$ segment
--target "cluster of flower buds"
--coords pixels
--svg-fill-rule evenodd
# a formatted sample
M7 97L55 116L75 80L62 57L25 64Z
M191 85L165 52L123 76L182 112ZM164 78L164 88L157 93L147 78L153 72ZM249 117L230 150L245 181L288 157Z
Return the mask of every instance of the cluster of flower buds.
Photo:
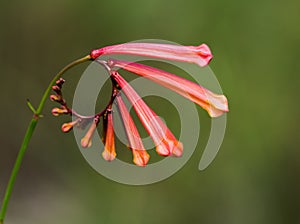
M66 100L64 98L62 92L62 87L65 82L66 81L62 78L61 78L57 80L55 85L53 87L52 85L52 90L56 93L52 95L50 95L51 102L52 101L56 102L60 104L60 107L57 107L52 109L52 113L54 116L65 115L72 115L76 116L76 113L74 114L73 110L67 106ZM91 118L89 117L85 119L83 119L79 116L74 120L70 122L66 123L65 123L61 126L62 131L66 133L72 130L74 126L81 128L85 128L87 124L87 123L91 121Z
M68 132L74 127L85 127L89 123L89 128L81 141L82 147L91 147L93 135L99 123L101 116L103 119L103 133L102 140L104 144L102 155L105 160L110 161L116 158L115 140L114 131L114 113L112 110L112 104L115 103L123 123L128 142L128 146L133 155L133 162L139 166L145 166L151 158L145 149L137 128L127 108L124 103L123 98L125 96L129 100L145 129L152 139L155 145L157 153L162 156L171 156L180 157L183 152L183 145L176 138L160 118L143 100L138 94L116 70L122 69L146 78L174 91L199 105L208 112L211 117L217 117L228 111L228 104L225 96L216 94L205 88L197 84L165 71L142 64L118 60L110 59L106 61L98 60L98 57L102 55L123 54L143 56L192 63L202 66L207 65L213 57L207 45L203 44L197 47L191 46L180 46L168 44L144 43L127 43L102 48L94 50L90 53L90 59L95 60L107 70L111 77L113 89L110 100L104 110L92 116L83 116L77 113L67 106L65 99L63 98L61 89L64 79L59 79L52 88L56 94L50 96L50 99L59 103L61 107L52 109L52 114L56 116L63 114L73 115L76 119L68 123L62 125L62 132ZM120 94L121 89L124 94L124 96Z
M57 94L53 95L50 95L50 99L60 104L61 106L60 108L56 108L52 109L52 113L54 116L58 116L62 114L69 114L70 112L67 107L66 104L66 102L62 95L62 87L65 82L65 80L61 78L60 79L56 81L56 85L52 86L52 90Z

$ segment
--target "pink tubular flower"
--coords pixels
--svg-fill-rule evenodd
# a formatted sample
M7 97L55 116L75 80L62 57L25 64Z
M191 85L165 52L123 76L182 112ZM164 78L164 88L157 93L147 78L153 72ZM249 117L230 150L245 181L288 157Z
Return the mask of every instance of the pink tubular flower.
M181 156L183 149L182 144L178 141L167 127L155 113L153 110L151 110L135 91L116 71L112 71L111 75L118 84L122 89L127 97L134 108L143 125L153 140L156 146L156 150L158 154L165 156L173 155L177 156Z
M145 150L141 139L137 129L120 95L117 95L115 99L116 99L119 111L124 125L125 131L127 135L128 141L133 154L133 161L136 165L141 166L145 166L148 162L150 157L146 150Z
M114 137L113 118L111 109L107 111L105 126L105 140L104 138L105 144L104 149L102 155L105 160L110 161L114 160L116 156L115 145Z
M133 63L119 60L115 60L111 59L108 63L110 67L116 67L121 68L151 80L180 94L190 100L196 103L202 107L208 112L211 117L217 117L228 111L228 106L227 99L224 95L220 95L216 94L201 86L195 83L180 77L172 74L152 67L137 63Z
M148 79L181 95L206 110L211 117L217 117L229 111L227 99L224 95L215 93L193 82L165 71L138 63L119 60L115 60L114 56L120 55L135 56L142 56L153 60L158 59L176 61L183 63L190 63L202 67L208 65L213 56L209 48L205 43L198 46L186 46L163 43L132 43L127 43L114 45L92 50L89 55L75 61L64 67L55 77L60 76L71 67L88 60L95 61L101 65L109 74L112 88L111 95L105 107L100 111L94 114L86 115L80 113L70 107L63 95L62 88L65 80L60 78L53 84L52 90L56 93L50 96L51 100L59 104L61 106L52 109L53 116L66 115L72 115L75 120L63 124L61 128L62 132L69 132L74 128L78 128L82 130L89 126L88 130L85 131L85 135L81 140L81 146L86 149L92 145L93 136L97 131L97 126L101 117L103 118L103 130L101 138L104 145L102 156L105 160L110 161L114 160L118 154L116 152L114 123L112 111L112 107L114 103L116 104L121 118L128 141L128 147L131 151L133 156L133 163L139 166L143 167L149 162L150 156L144 147L143 142L132 118L123 100L125 96L134 109L141 123L152 139L154 143L157 153L162 156L174 156L178 157L182 156L183 150L183 144L176 138L163 121L143 100L139 95L118 72L118 69L130 72ZM28 101L30 109L35 110ZM121 91L124 92L124 96L121 95ZM103 55L107 57L99 57Z
M92 59L95 59L102 55L121 54L125 54L143 56L155 58L185 62L197 64L202 67L208 64L212 58L211 52L209 48L206 44L202 44L198 46L185 46L168 44L150 43L126 43L124 44L114 45L105 47L91 51L90 55Z

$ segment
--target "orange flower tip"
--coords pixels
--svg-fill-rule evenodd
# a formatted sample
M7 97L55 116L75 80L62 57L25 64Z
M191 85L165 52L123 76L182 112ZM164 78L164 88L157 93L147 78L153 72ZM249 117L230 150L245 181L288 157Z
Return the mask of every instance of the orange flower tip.
M67 114L70 112L65 108L54 108L52 109L52 113L54 116L58 116L62 114Z
M50 98L51 101L59 101L60 100L60 96L56 95L51 95Z
M179 141L175 147L174 147L172 151L172 155L176 157L181 157L183 152L183 144L180 142Z
M116 152L113 150L109 150L105 149L102 153L102 157L107 161L111 161L115 159L116 157Z
M145 167L147 164L150 158L150 155L144 150L134 150L136 151L134 154L133 152L134 156L133 162L138 166Z
M169 149L167 148L165 144L159 144L161 145L157 145L156 148L156 152L161 156L167 156L171 155L171 153Z
M87 137L85 137L81 139L81 145L83 148L87 148L91 147L92 143L92 142L91 138Z
M67 133L67 132L71 131L74 125L74 122L70 122L68 123L64 123L61 128L63 132Z
M83 148L87 148L91 147L92 143L92 138L95 131L98 123L98 119L95 118L95 119L92 123L89 129L85 135L81 140L81 145Z

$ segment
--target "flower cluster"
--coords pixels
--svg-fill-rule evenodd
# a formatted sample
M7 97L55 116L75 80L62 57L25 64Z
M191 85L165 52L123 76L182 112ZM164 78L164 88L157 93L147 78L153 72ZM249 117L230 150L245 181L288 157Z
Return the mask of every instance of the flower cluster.
M180 157L183 152L183 145L176 138L166 125L127 82L119 73L117 69L122 69L146 78L174 91L199 105L208 112L211 117L217 117L228 111L228 104L225 96L216 94L205 88L197 84L165 71L152 67L137 63L111 59L104 61L97 58L102 55L123 54L142 56L192 63L202 66L207 65L213 57L207 45L203 44L199 46L180 46L168 44L144 43L128 43L105 47L90 52L90 59L96 61L106 69L110 76L112 83L112 92L110 100L104 110L92 116L84 116L79 114L67 106L66 100L64 99L61 91L64 80L62 79L57 80L56 85L52 87L53 91L57 94L50 96L50 99L59 103L61 107L52 109L52 115L57 116L63 114L72 115L76 118L72 121L62 125L62 132L69 132L74 127L84 128L89 126L81 141L82 147L86 148L91 146L93 136L102 116L103 133L102 140L104 144L104 149L102 153L103 158L108 161L115 159L116 155L114 131L114 112L111 107L115 103L123 123L128 142L128 148L132 151L134 163L139 166L145 166L151 158L145 149L137 128L123 100L123 96L127 98L133 107L142 124L152 139L155 145L157 153L162 156L171 156ZM120 89L125 94L121 94Z

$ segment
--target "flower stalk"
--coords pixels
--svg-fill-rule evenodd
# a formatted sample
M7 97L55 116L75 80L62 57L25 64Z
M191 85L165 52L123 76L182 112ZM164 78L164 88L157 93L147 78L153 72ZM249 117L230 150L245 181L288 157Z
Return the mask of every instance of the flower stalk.
M79 59L72 62L66 66L59 72L57 73L49 84L44 93L37 109L36 109L30 122L26 132L22 143L15 162L12 172L9 179L8 185L7 185L4 197L1 208L0 215L0 223L3 224L6 214L7 208L11 195L15 181L28 145L41 115L45 103L51 90L51 88L60 77L67 71L71 68L77 65L92 59L91 58L90 55L88 55L84 57ZM31 105L31 110L34 109Z

